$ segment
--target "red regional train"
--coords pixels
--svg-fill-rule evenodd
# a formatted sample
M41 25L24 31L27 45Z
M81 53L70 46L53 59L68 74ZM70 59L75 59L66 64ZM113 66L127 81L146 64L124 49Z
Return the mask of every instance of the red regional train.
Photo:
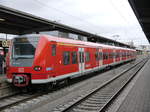
M62 80L81 76L98 70L103 69L109 66L113 66L127 61L134 60L136 57L136 51L133 49L118 47L100 44L98 43L87 42L63 38L59 38L51 36L45 35L35 34L33 35L26 35L17 37L12 40L9 50L6 63L7 65L7 81L18 87L26 87L30 85L45 84L47 84L55 82Z

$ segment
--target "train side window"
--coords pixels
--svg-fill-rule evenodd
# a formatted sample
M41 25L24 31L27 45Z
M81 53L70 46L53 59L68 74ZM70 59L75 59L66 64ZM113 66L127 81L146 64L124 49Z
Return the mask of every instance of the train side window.
M97 51L95 54L95 58L98 62L99 58L99 53Z
M118 58L121 57L122 57L122 53L120 51L118 54Z
M125 57L125 53L123 51L122 56Z
M72 54L72 64L76 64L77 62L77 52L72 52L71 56Z
M112 57L114 60L115 56L115 52L112 53Z
M90 61L90 54L91 53L87 52L85 54L85 61L88 62Z
M109 59L109 53L106 53L106 60Z
M110 52L109 54L109 59L113 58L112 57L112 54Z
M112 58L114 59L116 55L114 51L112 54Z
M120 58L121 56L119 52L117 54L117 58Z
M114 55L113 51L111 54L111 59L113 59Z
M63 53L63 64L66 65L70 64L70 53L71 52L67 51Z
M103 59L107 60L108 58L108 53L104 53L103 55Z
M82 63L84 63L84 52L82 52Z
M79 52L79 62L82 63L82 52Z
M118 54L118 58L121 57L122 57L122 55L120 51Z
M119 53L117 51L116 53L116 58L120 57L119 56Z
M111 53L106 53L106 59L109 59L109 54Z
M84 52L79 52L79 59L80 63L83 63L84 61Z
M56 56L56 45L52 45L52 56Z
M107 54L103 53L103 59L107 59L105 58L106 56L105 55Z
M99 52L99 60L102 60L103 59L103 55L102 52Z
M111 57L111 53L108 53L108 59L112 58Z
M112 53L109 53L109 59L113 58L112 57Z

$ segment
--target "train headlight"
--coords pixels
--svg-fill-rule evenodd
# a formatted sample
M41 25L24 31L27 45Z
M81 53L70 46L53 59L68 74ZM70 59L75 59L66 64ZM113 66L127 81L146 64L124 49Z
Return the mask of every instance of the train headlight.
M35 66L34 69L35 71L39 71L43 68L40 66Z

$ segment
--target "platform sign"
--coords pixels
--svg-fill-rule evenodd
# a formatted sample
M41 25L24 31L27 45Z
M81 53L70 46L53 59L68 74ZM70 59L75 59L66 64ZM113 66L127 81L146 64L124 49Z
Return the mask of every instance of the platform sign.
M10 43L11 42L7 40L3 40L2 43L2 47L9 47Z

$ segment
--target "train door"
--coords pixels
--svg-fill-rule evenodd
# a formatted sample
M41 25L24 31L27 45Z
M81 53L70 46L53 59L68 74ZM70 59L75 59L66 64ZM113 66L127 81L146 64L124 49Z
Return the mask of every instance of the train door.
M113 57L112 55L113 59L113 63L117 62L116 61L116 51L117 50L113 49Z
M58 49L57 45L55 41L54 41L50 43L50 49L51 53L50 57L48 56L45 58L47 59L46 64L46 71L48 71L52 70L51 73L52 76L56 76L57 74L57 72L56 72L59 65L58 62L59 61L58 56Z
M102 66L103 64L103 54L102 49L99 49L99 66Z
M119 50L119 54L120 58L119 61L122 61L122 50Z
M84 48L78 48L79 56L79 73L83 73L85 68L84 57Z
M96 48L95 55L95 59L96 65L95 63L96 67L99 67L99 48ZM94 67L95 67L95 66L94 65Z

